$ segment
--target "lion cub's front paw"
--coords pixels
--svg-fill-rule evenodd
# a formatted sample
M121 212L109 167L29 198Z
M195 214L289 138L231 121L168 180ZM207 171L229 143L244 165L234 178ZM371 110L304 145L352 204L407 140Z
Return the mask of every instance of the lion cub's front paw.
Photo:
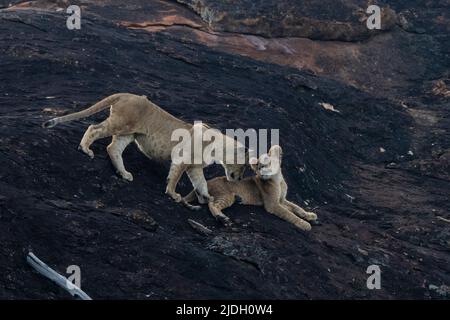
M92 159L94 158L94 154L93 151L88 148L86 148L81 145L79 145L78 150L80 150L84 153L86 154Z
M182 201L182 196L180 194L176 193L171 195L170 195L174 201L178 203Z
M317 215L315 213L311 212L307 212L306 219L309 221L313 221L317 220Z
M177 203L182 201L183 199L183 197L179 194L171 190L166 189L165 194L170 196L176 203L177 201Z
M311 226L308 222L301 220L302 221L297 221L295 224L296 227L304 231L310 231L312 227Z
M123 179L124 179L131 182L132 180L133 182L133 175L129 172L122 172L124 173L120 173Z

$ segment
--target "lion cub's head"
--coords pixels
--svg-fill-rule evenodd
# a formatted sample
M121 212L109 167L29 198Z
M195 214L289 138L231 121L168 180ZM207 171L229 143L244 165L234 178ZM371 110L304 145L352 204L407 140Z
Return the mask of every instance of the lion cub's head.
M249 161L252 169L255 173L257 177L263 180L269 180L279 176L281 172L282 148L278 145L274 145L269 150L268 154L264 154L259 157L259 159L253 158Z

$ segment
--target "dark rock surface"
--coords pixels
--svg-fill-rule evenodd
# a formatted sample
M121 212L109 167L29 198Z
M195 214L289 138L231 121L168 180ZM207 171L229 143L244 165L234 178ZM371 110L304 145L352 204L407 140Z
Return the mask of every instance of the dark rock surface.
M81 30L71 31L66 28L66 15L49 2L0 11L0 270L0 298L68 298L67 294L36 274L24 261L29 250L63 274L68 265L80 265L82 273L82 288L95 299L116 298L164 299L183 298L368 298L443 298L434 287L448 286L450 258L449 203L448 151L450 147L447 60L426 65L411 86L401 84L385 98L358 89L345 83L299 70L232 55L195 43L195 39L164 33L153 33L121 27L116 20L139 22L150 1L134 1L120 6L120 17L113 1L102 6L83 1L86 7ZM235 206L227 212L236 223L236 231L221 227L204 208L199 212L192 212L174 203L163 194L168 165L151 162L131 146L125 151L125 163L136 179L131 184L116 178L105 149L109 138L94 144L95 159L91 160L76 150L87 124L100 121L107 115L101 113L87 120L65 124L50 130L41 129L41 122L56 115L81 109L114 92L129 92L146 95L166 110L187 121L200 119L219 128L278 128L285 154L283 170L289 186L289 198L315 211L321 220L310 233L303 233L259 208ZM372 264L380 265L382 272L382 289L373 291L366 289L366 268ZM210 236L199 235L189 226L188 219L194 219L214 231ZM220 168L208 168L208 177L224 174ZM435 55L442 57L449 51L443 43ZM191 187L185 178L180 188L185 194ZM320 103L332 104L339 113L324 109ZM154 5L169 6L174 4L157 1ZM442 84L436 87L436 79L444 79Z
M353 41L366 39L373 34L366 26L365 21L367 19L366 10L369 5L366 0L341 0L303 1L281 0L276 1L266 0L176 0L187 5L200 15L214 30L241 33L246 33L268 37L305 37L317 40L330 40ZM397 19L395 12L391 8L382 9L382 30L388 30L395 26Z
M264 0L176 0L195 11L213 30L220 31L246 33L268 37L304 37L316 40L360 41L376 34L366 28L367 8L371 5L378 5L381 9L381 31L391 30L397 25L409 32L418 33L446 33L450 32L449 17L450 2L443 0L418 0L414 1L402 0L377 0L373 1L361 0L325 0L321 1L289 0L282 0L276 1Z

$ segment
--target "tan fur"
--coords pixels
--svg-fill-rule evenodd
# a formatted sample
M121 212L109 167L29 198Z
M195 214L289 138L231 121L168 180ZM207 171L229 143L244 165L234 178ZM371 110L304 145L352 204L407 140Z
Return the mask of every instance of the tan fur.
M192 135L193 126L171 115L150 101L146 97L125 93L119 93L106 98L89 108L82 111L49 120L43 124L43 128L50 128L60 123L84 118L110 107L110 116L100 124L90 125L81 140L79 148L93 159L94 154L90 148L91 144L98 139L113 136L112 141L107 150L113 164L119 174L128 181L134 180L132 174L126 170L123 163L122 154L125 148L134 141L142 152L148 157L155 160L171 160L171 154L173 147L177 145L178 141L171 141L172 132L176 129L188 129ZM211 200L203 173L203 168L207 164L176 164L172 163L167 180L166 192L178 203L183 198L175 192L177 184L183 173L187 173L195 189L198 193L200 202ZM245 165L233 164L223 164L229 179L240 179L244 173ZM234 144L230 147L243 147L230 138L222 134L225 144Z
M207 204L213 216L221 221L226 225L230 225L230 219L221 211L235 203L236 198L240 198L240 203L246 205L264 206L267 211L293 224L299 229L309 231L311 226L306 220L310 221L318 219L316 214L306 211L294 203L286 200L287 189L287 185L281 172L281 147L277 146L273 146L269 152L270 162L263 164L262 156L252 164L252 168L256 174L255 176L246 178L240 181L227 181L226 177L218 177L207 181L209 193L215 199ZM198 207L188 204L195 199L195 190L194 190L184 198L184 203L192 209L198 209ZM270 167L270 174L267 173Z

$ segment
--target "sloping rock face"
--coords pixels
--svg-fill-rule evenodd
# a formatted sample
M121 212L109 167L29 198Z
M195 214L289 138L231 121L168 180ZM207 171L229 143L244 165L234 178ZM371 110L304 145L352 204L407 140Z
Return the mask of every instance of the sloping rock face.
M214 30L221 31L259 35L266 37L305 37L310 39L352 41L366 39L372 34L363 22L367 19L366 12L369 2L362 0L347 0L299 1L283 0L279 1L261 0L245 0L241 1L229 0L177 0L179 2L187 5L200 15ZM396 16L394 11L387 8L382 11L382 29L387 30L391 29L396 23Z
M66 28L65 2L36 1L0 11L0 267L0 298L53 299L68 298L67 294L32 271L24 259L29 250L63 274L69 265L80 265L82 274L82 288L93 298L183 299L260 298L292 299L329 298L444 298L438 291L429 289L450 284L449 191L448 163L450 146L447 53L446 43L437 44L444 34L429 35L441 26L428 26L424 34L411 33L397 49L405 57L411 52L420 58L415 77L404 82L393 82L385 95L299 68L292 68L227 53L223 49L206 46L193 35L192 30L215 36L192 11L174 2L158 1L83 1L82 30L72 31ZM105 119L106 114L44 130L41 123L52 117L82 109L117 91L144 94L167 111L187 121L202 120L217 128L256 128L279 129L284 155L283 171L289 186L288 198L317 213L321 221L307 234L255 207L234 206L226 212L235 222L235 229L224 228L213 219L206 208L198 212L189 211L167 198L164 193L168 164L160 164L147 159L132 145L125 152L125 163L136 179L128 184L115 175L105 149L109 138L93 144L96 159L90 160L76 148L87 126ZM382 290L368 290L366 268L373 264L380 266L382 273ZM200 236L190 226L187 219L194 219L214 231L209 236ZM372 76L361 72L361 63L353 65L361 83L369 86ZM206 170L208 177L223 175L222 168L213 167ZM370 39L381 48L389 32ZM185 177L179 189L184 194L192 188ZM396 62L391 71L393 77L403 73ZM338 65L329 54L322 64ZM393 31L392 37L403 36L404 29ZM412 28L421 28L417 21Z
M450 29L449 22L449 13L450 4L445 0L429 0L407 1L379 0L375 1L359 0L294 1L290 0L273 1L266 0L176 0L186 5L199 14L206 23L214 30L230 32L245 33L267 37L304 37L319 40L359 41L370 37L377 33L369 31L366 26L366 22L368 15L367 10L370 5L378 5L381 9L381 30L388 31L398 25L410 32L419 33L448 33Z
M151 2L122 9L124 5L112 1L120 14L111 15L95 2L87 4L86 9L106 17L115 19L124 26L142 29L152 32L162 32L172 37L203 44L220 51L247 56L258 60L310 71L315 74L329 77L382 97L387 96L404 101L406 97L426 94L433 81L447 81L449 68L448 48L450 29L450 4L446 1L375 1L382 9L382 31L368 30L366 26L368 2L360 1L325 2L317 1L185 1L178 7L175 2ZM292 23L291 34L285 34L279 30L285 30L283 20L290 16L286 12L296 12L292 15L297 21ZM217 17L224 17L213 24L207 19L202 19L202 11L215 12ZM250 25L245 19L253 21ZM199 12L198 16L190 13ZM270 19L270 23L262 22Z

